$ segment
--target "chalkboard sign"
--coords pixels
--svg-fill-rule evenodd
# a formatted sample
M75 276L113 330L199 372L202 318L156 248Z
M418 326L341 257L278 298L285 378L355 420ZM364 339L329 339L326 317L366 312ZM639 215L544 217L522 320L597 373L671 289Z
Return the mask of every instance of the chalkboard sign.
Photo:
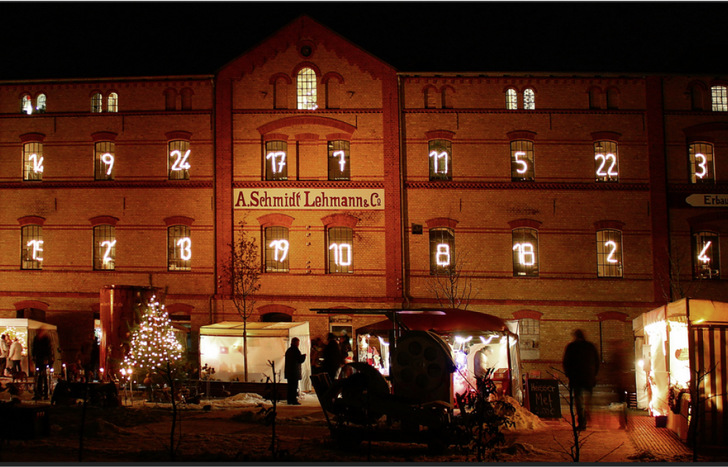
M526 381L529 400L529 408L531 412L543 418L561 418L561 406L558 381L553 379L530 379Z

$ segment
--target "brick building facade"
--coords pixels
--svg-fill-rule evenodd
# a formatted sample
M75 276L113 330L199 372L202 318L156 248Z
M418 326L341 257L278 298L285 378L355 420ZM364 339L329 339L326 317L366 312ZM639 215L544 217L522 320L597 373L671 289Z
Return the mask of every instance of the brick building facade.
M73 358L91 334L99 309L99 290L111 284L165 288L167 308L175 320L190 327L194 347L200 325L240 318L228 297L230 289L222 278L231 242L243 231L261 244L261 286L252 320L285 319L310 322L313 337L325 337L332 324L356 328L382 318L376 315L347 314L345 309L441 307L433 291L434 279L454 270L460 273L460 285L472 287L467 308L519 322L525 368L546 370L558 365L572 329L583 328L608 362L611 345L631 339L631 319L679 295L728 301L719 251L728 233L728 158L727 82L708 76L463 73L402 73L307 17L302 17L212 75L0 82L0 317L35 316L58 326L65 358ZM316 314L317 308L341 308L338 315Z

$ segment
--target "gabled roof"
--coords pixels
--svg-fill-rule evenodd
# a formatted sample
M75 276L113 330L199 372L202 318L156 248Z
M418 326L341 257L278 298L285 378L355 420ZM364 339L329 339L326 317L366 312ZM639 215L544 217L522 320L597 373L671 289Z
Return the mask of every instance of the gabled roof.
M242 55L223 66L218 72L218 76L238 77L251 72L257 67L276 57L280 53L305 41L310 41L317 47L323 47L334 52L340 57L376 78L381 78L396 73L395 69L390 65L360 48L335 32L305 15L302 15Z

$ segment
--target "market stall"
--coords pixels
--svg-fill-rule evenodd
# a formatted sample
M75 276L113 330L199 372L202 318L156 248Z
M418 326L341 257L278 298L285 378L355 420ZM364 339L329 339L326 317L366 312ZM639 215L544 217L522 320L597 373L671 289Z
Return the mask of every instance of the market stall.
M476 387L475 376L481 375L486 368L494 368L493 378L502 392L522 401L522 386L520 374L520 360L516 334L510 331L504 320L491 315L473 311L454 309L440 309L436 310L403 310L396 313L397 324L407 329L433 331L446 341L450 347L457 367L454 377L454 393L462 393L469 387ZM395 323L389 319L357 329L357 353L359 360L370 364L387 376L389 368L388 358L390 342Z
M649 410L655 416L667 417L667 424L681 439L686 440L688 435L688 426L696 414L690 410L691 396L697 394L698 406L696 430L702 445L728 445L728 432L725 421L728 398L728 371L726 357L728 350L728 303L694 299L681 299L638 316L633 322L635 341L636 380L638 407Z
M51 340L51 347L54 353L54 366L53 371L58 372L62 370L62 364L60 356L59 340L56 326L46 323L24 318L0 318L0 334L7 334L13 339L17 337L23 348L21 363L22 370L29 375L35 373L35 370L29 372L29 366L33 364L32 359L32 343L36 335L40 329L44 329Z
M272 369L267 361L274 361L278 381L285 382L283 376L285 351L290 347L291 338L296 337L300 338L300 352L308 355L302 367L302 379L300 387L303 392L311 390L310 376L311 372L310 361L310 335L308 322L248 322L246 329L247 336L248 382L265 382L267 377L272 377ZM244 381L243 322L230 322L226 321L200 327L200 365L204 366L215 368L214 379L225 381Z

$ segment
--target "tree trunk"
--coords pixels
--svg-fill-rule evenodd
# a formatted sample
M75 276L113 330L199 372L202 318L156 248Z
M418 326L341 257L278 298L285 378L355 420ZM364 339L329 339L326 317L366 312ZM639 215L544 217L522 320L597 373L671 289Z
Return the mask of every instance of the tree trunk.
M244 321L243 336L243 345L244 367L244 381L248 383L248 364L247 341L247 318L244 318L243 323Z

